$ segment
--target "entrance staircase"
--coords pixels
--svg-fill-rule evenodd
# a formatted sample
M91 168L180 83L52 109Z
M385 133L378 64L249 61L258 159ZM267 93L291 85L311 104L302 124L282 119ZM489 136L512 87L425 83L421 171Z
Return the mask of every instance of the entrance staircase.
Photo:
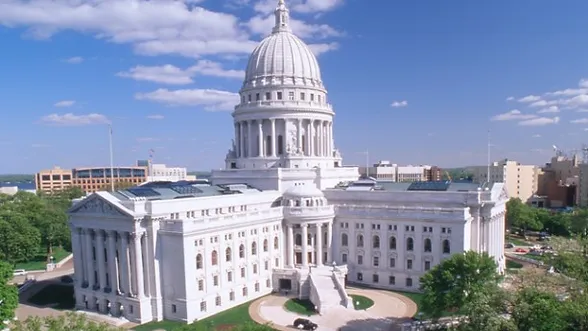
M353 302L345 290L344 285L339 278L336 272L330 270L326 267L313 268L309 276L310 282L310 301L317 307L317 311L321 314L324 314L328 309L335 307L340 307L353 308Z

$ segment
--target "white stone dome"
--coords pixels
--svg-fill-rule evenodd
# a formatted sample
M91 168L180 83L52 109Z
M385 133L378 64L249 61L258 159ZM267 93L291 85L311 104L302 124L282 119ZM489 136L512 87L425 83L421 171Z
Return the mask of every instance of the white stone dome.
M291 187L284 191L283 196L287 199L311 198L324 198L324 193L313 185L300 185Z
M280 0L275 11L275 26L272 31L272 34L262 40L260 44L255 48L250 57L247 65L244 86L260 86L272 84L282 84L286 82L296 84L309 86L322 87L322 83L319 65L315 56L307 45L300 39L292 33L289 24L289 11L283 0Z

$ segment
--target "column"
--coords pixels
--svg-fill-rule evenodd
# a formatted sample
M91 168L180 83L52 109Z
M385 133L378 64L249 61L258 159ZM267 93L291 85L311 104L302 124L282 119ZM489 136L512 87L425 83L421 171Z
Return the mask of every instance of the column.
M322 121L318 121L317 130L317 154L320 158L321 157L323 156L323 128Z
M239 156L239 131L238 124L236 121L234 124L234 151L237 157Z
M82 244L81 240L80 229L81 228L71 227L72 241L72 247L73 253L75 281L77 286L82 286L86 281L86 272L84 268L82 257L83 257Z
M327 152L328 150L328 156L331 157L333 156L333 150L332 127L332 122L327 122L327 129L328 137L327 141L328 145Z
M239 122L239 157L241 157L241 158L245 156L244 153L244 138L243 121Z
M316 259L315 264L319 266L323 265L323 257L322 244L323 246L322 239L322 223L318 223L317 225L316 223L316 236L317 236L315 249L316 253Z
M271 125L271 156L276 157L276 145L277 141L276 134L275 119L271 118L273 119L270 119Z
M312 142L312 135L311 130L312 122L310 119L308 125L307 123L306 132L306 142L307 146L306 147L306 151L305 155L308 156L312 156L311 148Z
M86 275L89 288L90 287L94 286L97 281L94 277L95 273L94 272L94 264L92 238L92 229L84 229L86 247L85 248L85 259Z
M333 261L334 261L334 259L332 255L332 236L333 238L332 229L332 222L331 220L328 224L327 222L327 244L326 242L327 250L327 262L330 263Z
M309 142L310 146L309 151L309 156L315 156L315 139L314 134L315 136L314 124L314 120L310 119L312 120L309 120Z
M136 233L132 233L133 243L133 249L135 258L133 262L134 269L136 277L136 295L140 300L144 294L143 259L142 249L141 242L141 236L143 235Z
M263 126L263 120L257 120L258 126L258 149L259 147L258 155L259 157L263 157L264 155L264 150L263 145L264 145Z
M100 289L103 291L106 287L106 278L105 261L105 257L104 250L105 252L104 241L104 231L98 230L96 234L96 261L98 269L98 276Z
M149 274L149 261L147 252L148 250L148 234L146 231L142 237L142 262L145 268L144 273L145 273L144 288L145 294L149 297L151 292L150 289L151 286Z
M119 253L120 265L120 284L121 292L127 296L131 294L130 283L129 281L130 277L129 259L128 238L128 232L120 232L119 235L121 239L121 245Z
M252 131L252 125L253 121L247 121L247 127L248 131L247 136L247 157L252 157L253 146Z
M302 264L305 268L308 264L308 229L307 224L301 224L302 232Z
M293 229L292 225L287 225L287 264L288 266L293 268L295 265L294 241Z
M116 294L120 293L118 280L117 263L116 245L116 241L117 231L108 231L108 261L110 280L110 285L112 292Z
M297 146L296 147L298 151L302 152L303 148L302 137L302 121L303 120L299 119L297 121Z

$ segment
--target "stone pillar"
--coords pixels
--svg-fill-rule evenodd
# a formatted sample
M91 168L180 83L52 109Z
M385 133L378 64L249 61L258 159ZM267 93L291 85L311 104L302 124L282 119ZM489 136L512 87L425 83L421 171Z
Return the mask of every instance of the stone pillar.
M151 284L149 274L150 274L149 269L150 271L149 267L148 246L148 233L146 232L142 237L141 243L142 245L142 262L144 266L144 272L145 276L144 283L144 289L145 293L149 298L151 291ZM221 261L225 261L223 260L218 260Z
M102 230L98 230L96 234L96 262L98 270L98 275L100 290L104 290L106 286L106 278L105 261L105 257L104 250L105 252L104 241L104 233Z
M287 225L287 264L288 266L293 268L295 265L294 238L293 231L293 229L292 225Z
M310 121L307 123L306 132L306 144L307 144L305 156L312 156L312 147L311 149L312 143L312 129L311 131L312 122L311 120L307 120Z
M263 120L257 120L258 126L258 145L259 151L258 156L260 157L264 157L265 152L263 146L264 146L263 127Z
M315 264L319 266L323 265L323 254L322 247L323 249L322 236L322 225L323 224L320 223L316 224L316 236L317 236L315 249L316 253L316 259Z
M239 133L238 124L236 121L234 124L234 140L233 140L235 145L234 148L235 148L234 151L237 157L238 157L239 149Z
M323 133L324 135L323 126L323 121L318 121L317 130L317 153L319 157L322 157L323 155Z
M110 285L112 292L116 294L120 293L118 279L117 262L116 245L116 241L117 231L109 231L108 236L108 261L110 280Z
M248 131L247 136L247 157L252 157L253 146L252 131L252 125L253 121L247 121L247 127Z
M309 147L310 145L309 152L309 156L315 156L315 137L314 122L311 118L311 120L309 120L309 139L308 137L309 143Z
M244 153L244 134L243 123L242 121L237 123L239 123L239 157L241 157L241 158L245 156Z
M328 263L332 263L334 261L332 249L332 245L333 233L332 234L333 221L330 221L327 225L327 244L326 242L327 250L327 261Z
M93 252L92 237L92 229L84 229L85 241L86 246L85 249L85 259L86 275L89 286L90 287L94 286L97 282L97 279L95 279L94 264Z
M307 224L301 224L302 232L302 263L303 267L309 266L308 265L308 228Z
M276 132L275 119L271 118L273 119L270 119L271 125L271 156L276 157L276 142L277 144Z
M75 280L76 286L82 286L82 284L86 282L86 270L84 270L82 244L81 239L80 228L72 227L71 226L72 243L72 247L74 264L74 268Z
M296 147L298 151L302 152L303 148L302 135L302 121L301 119L297 119L297 145Z
M139 299L143 298L144 294L144 281L143 258L141 240L142 234L135 233L132 234L133 242L133 249L135 258L133 262L134 269L136 276L136 295Z
M328 157L332 157L333 153L333 147L332 140L333 142L332 135L332 122L327 122L327 151Z
M128 296L131 294L130 281L129 255L128 242L128 232L120 232L119 235L121 239L121 247L119 252L120 266L120 276L121 292Z

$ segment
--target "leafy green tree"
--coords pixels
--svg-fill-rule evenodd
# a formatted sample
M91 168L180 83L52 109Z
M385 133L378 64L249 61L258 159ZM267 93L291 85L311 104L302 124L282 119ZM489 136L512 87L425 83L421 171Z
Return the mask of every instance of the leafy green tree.
M508 306L507 303L509 297L509 293L498 288L496 291L490 291L476 292L472 293L470 299L462 308L460 312L464 315L455 330L460 331L476 331L485 330L490 331L494 330L507 331L518 331L514 324L503 316L507 311Z
M537 231L543 229L543 225L538 218L534 209L529 206L525 204L518 198L511 198L506 205L506 219L509 227L521 228L524 236L528 230L535 230Z
M36 317L31 317L24 321L17 321L11 328L12 331L122 331L126 329L114 327L104 323L96 323L87 319L86 315L78 313L69 312L64 315L55 317L51 316L42 318Z
M421 309L427 315L435 319L441 317L446 310L462 307L470 302L473 293L481 294L496 291L499 278L497 271L497 266L493 258L486 253L479 253L472 251L468 251L462 254L456 254L434 267L421 278L421 289L424 293Z
M41 241L39 231L29 223L22 215L10 210L0 210L0 259L9 263L14 264L19 261L26 261L31 259L36 256Z
M18 289L14 285L7 283L12 279L13 275L13 269L11 264L4 262L0 261L0 324L4 321L13 319L15 315L14 312L18 305Z
M513 322L519 330L540 331L567 331L569 325L562 309L562 304L554 294L538 291L533 288L526 288L519 291L513 305L511 316Z
M543 209L537 209L536 211L539 222L543 224L543 229L549 233L556 236L562 236L566 237L570 236L571 222L571 215L567 213L552 213L547 210Z

